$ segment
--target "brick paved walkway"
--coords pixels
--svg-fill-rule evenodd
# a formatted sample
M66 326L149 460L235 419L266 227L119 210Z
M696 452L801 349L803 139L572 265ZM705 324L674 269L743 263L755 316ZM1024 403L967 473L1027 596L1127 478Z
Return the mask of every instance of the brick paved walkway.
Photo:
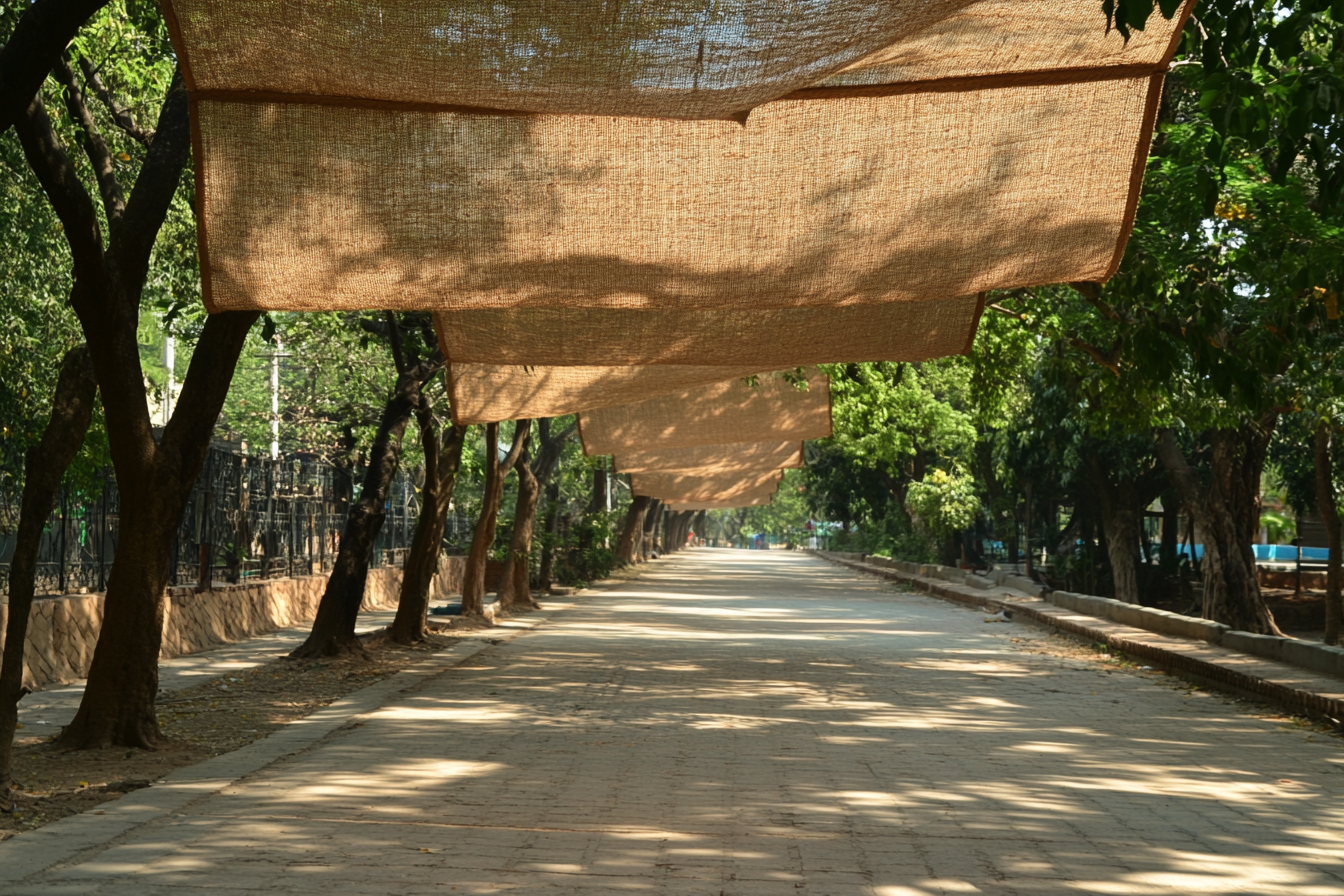
M238 894L278 891L351 894L618 893L921 896L928 894L1344 894L1344 745L1339 740L1243 714L1227 700L1162 685L1162 677L1102 672L1083 663L1030 652L1043 633L909 593L801 554L701 551L660 562L625 590L586 594L540 629L488 649L301 753L7 890L16 894Z

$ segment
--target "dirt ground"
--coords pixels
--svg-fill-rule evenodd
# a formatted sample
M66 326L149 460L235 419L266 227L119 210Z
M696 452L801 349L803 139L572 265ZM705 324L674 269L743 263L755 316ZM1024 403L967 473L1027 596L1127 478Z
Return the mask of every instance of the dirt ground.
M431 653L445 649L476 627L452 630L436 619L430 626L440 629L421 644L407 648L382 639L376 633L366 640L366 656L300 661L278 658L267 664L160 696L157 715L166 742L158 751L118 748L87 751L65 751L56 747L53 736L27 737L19 730L14 759L14 778L19 784L13 813L0 814L0 840L92 808L159 780L171 771L244 746L355 691L390 676Z

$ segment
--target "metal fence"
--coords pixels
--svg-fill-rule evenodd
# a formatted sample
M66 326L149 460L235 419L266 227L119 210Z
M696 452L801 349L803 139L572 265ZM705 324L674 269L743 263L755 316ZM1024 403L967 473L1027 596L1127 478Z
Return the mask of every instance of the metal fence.
M251 578L270 578L330 571L338 550L347 512L347 502L338 496L338 471L329 464L308 460L276 460L242 455L218 445L210 449L204 469L189 498L175 540L170 578L171 585L193 585L203 581L235 583ZM116 549L120 530L119 492L109 473L98 496L62 493L43 533L37 567L37 594L56 594L104 591ZM410 476L399 471L389 492L386 517L370 559L373 565L401 565L412 541L419 512L418 491ZM449 550L470 540L472 523L459 515L449 515L444 541ZM0 595L8 591L8 565L14 548L14 535L0 533Z

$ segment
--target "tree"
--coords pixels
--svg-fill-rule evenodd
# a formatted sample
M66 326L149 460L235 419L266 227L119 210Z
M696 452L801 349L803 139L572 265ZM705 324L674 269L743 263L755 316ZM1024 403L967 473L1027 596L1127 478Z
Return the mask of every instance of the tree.
M118 162L128 151L114 156L70 60L62 57L54 72L84 158L81 169L94 181L102 206L96 207L82 179L80 168L53 127L43 95L35 95L14 127L26 158L61 221L75 274L70 300L86 339L103 400L111 458L122 494L122 536L108 582L104 620L80 709L60 739L72 748L118 744L150 747L159 739L154 704L168 567L177 523L204 459L245 336L257 315L249 313L217 314L204 324L173 416L156 443L150 420L136 335L140 305L157 235L172 206L190 151L187 98L168 54L148 58L149 80L165 92L149 145L132 146L144 156L129 196L121 181ZM168 46L160 20L154 19L156 31L145 38L146 58ZM105 115L131 140L135 139L112 108Z
M1078 351L1092 366L1079 376L1081 392L1106 415L1096 423L1154 437L1158 458L1204 540L1204 616L1250 631L1278 632L1260 592L1250 544L1259 519L1258 497L1266 450L1283 411L1292 405L1293 368L1311 356L1312 332L1338 329L1339 257L1344 248L1338 120L1344 98L1344 75L1337 64L1339 24L1329 3L1307 0L1289 8L1262 0L1211 0L1184 29L1177 67L1169 77L1135 226L1119 274L1104 287L1080 284L1077 290L1024 290L996 298L998 307ZM1131 25L1151 12L1151 4L1119 0L1114 8L1117 24Z
M484 618L484 598L486 591L486 562L495 538L498 514L502 499L505 478L517 462L530 437L531 420L523 419L515 422L512 445L503 460L499 456L499 423L486 423L485 494L465 564L461 612L462 618Z
M410 418L420 408L425 384L439 367L428 363L421 363L400 373L395 390L386 407L373 444L360 497L351 507L342 536L339 551L324 591L312 629L307 640L290 654L294 658L333 656L348 652L363 652L355 630L366 587L369 562L377 536L385 518L388 491L397 469L402 439ZM398 352L399 366L407 365Z
M29 450L23 502L9 578L9 602L4 651L0 666L0 811L11 810L13 743L18 720L18 703L26 693L22 682L27 632L35 589L35 570L42 531L55 504L62 474L82 445L92 414L97 385L88 351L81 345L67 353L56 387L50 420L40 441Z
M403 578L396 615L389 632L391 639L407 645L424 639L431 584L438 570L447 515L460 469L468 427L452 423L444 431L441 442L432 421L432 407L427 394L422 393L420 406L417 411L425 459L425 483L421 493L420 513L411 550L403 569Z
M577 430L577 422L573 419L553 433L550 417L537 420L536 441L539 446L535 463L531 462L526 452L520 456L517 466L519 483L510 540L509 552L503 568L498 598L502 607L508 611L519 606L538 607L530 596L531 559L534 524L541 490L548 487L560 461L565 445Z

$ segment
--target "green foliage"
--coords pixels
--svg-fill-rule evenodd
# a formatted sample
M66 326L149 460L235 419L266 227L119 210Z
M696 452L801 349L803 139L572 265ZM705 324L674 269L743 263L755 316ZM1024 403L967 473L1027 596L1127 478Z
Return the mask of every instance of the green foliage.
M44 430L57 373L65 351L82 341L82 332L67 300L72 285L71 260L62 227L30 169L12 129L0 135L0 279L6 286L0 294L0 532L16 522L18 497L22 488L23 455ZM68 48L81 82L86 80L78 62L85 59L96 72L121 114L142 129L151 129L176 65L158 4L138 1L102 7ZM161 346L162 332L150 337L157 310L173 299L194 301L199 294L194 222L189 191L191 177L188 171L154 250L145 293L142 335ZM113 157L114 173L129 193L147 151L146 145L118 125L110 108L90 89L85 100ZM97 410L84 448L65 477L68 489L97 494L108 462L106 436ZM80 132L66 108L63 90L49 78L42 92L55 131L70 149L77 172L91 194L97 196L91 166L78 147ZM10 3L0 8L0 29L10 34L27 5ZM147 391L161 390L166 379L159 354L147 367ZM181 353L183 368L190 355L189 344Z
M910 511L919 522L937 536L947 536L969 527L974 521L981 508L981 502L975 493L973 481L964 476L958 476L943 470L934 470L921 481L910 484L906 504Z

